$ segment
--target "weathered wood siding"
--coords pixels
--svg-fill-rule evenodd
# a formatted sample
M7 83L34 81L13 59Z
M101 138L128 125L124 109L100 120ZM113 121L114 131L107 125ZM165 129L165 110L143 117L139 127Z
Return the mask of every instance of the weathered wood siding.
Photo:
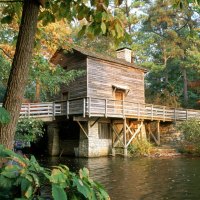
M73 70L85 70L85 74L78 77L73 81L67 85L63 85L61 90L62 92L63 93L68 92L68 98L70 99L86 97L87 95L87 84L86 67L86 58L84 57L78 57L78 59L74 59L67 63L67 66L64 68L68 71Z
M100 98L114 99L115 97L113 90L112 85L121 85L129 88L130 90L123 100L127 101L130 101L139 103L143 103L145 102L144 91L144 72L141 70L135 69L131 67L125 66L121 64L117 64L110 62L88 57L87 62L87 69L88 81L87 86L88 96Z

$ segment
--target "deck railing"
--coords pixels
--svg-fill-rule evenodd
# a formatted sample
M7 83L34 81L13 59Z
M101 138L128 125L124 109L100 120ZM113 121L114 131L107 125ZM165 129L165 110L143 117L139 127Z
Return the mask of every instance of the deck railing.
M200 118L200 110L196 110L176 108L172 108L164 106L149 104L143 104L132 102L97 98L88 97L84 98L79 98L66 101L60 101L45 103L28 103L22 104L20 115L20 117L29 117L40 118L60 116L79 115L91 117L107 117L122 118L129 117L127 118L145 119L154 120L171 121L175 121L186 120L192 118Z
M159 105L147 104L142 104L128 101L124 101L98 98L88 97L86 98L80 98L64 101L55 102L56 106L58 103L61 107L60 115L83 115L83 117L87 116L92 117L92 116L97 117L105 117L126 118L124 117L143 119L155 120L170 121L186 120L192 118L200 118L200 110L185 109L177 108L173 108Z

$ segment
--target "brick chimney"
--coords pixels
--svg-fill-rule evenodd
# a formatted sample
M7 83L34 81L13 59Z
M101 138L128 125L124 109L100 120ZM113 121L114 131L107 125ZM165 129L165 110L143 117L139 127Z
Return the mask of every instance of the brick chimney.
M133 62L132 55L132 50L128 48L124 47L125 48L121 48L116 50L117 54L117 58L122 59L128 62L132 63Z

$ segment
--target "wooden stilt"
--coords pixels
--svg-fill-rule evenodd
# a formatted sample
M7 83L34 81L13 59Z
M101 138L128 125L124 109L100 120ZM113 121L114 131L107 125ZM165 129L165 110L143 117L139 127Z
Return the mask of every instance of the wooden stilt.
M160 145L160 121L157 121L157 137L158 145Z
M127 152L126 139L126 118L124 118L123 132L123 136L124 150L124 156L126 157L127 156Z

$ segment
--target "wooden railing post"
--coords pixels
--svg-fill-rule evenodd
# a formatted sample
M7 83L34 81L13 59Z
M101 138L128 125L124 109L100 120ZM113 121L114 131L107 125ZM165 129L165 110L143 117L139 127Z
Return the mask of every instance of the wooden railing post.
M176 122L176 108L174 108L174 119Z
M186 108L186 120L188 120L188 110Z
M86 101L84 97L83 99L83 116L85 119L85 107L86 109L85 103Z
M53 102L52 107L52 112L54 118L55 116L55 102Z
M138 120L140 116L140 104L138 102L137 106L138 104Z
M163 108L163 121L165 121L166 113L165 115L166 110L164 105Z
M69 100L67 100L67 105L66 110L67 120L69 117Z
M153 122L153 104L151 104L151 119Z
M125 118L125 112L124 99L122 103L122 108L123 118Z
M90 118L91 110L91 97L89 97L88 100L88 114Z
M28 118L30 118L30 103L28 103Z

